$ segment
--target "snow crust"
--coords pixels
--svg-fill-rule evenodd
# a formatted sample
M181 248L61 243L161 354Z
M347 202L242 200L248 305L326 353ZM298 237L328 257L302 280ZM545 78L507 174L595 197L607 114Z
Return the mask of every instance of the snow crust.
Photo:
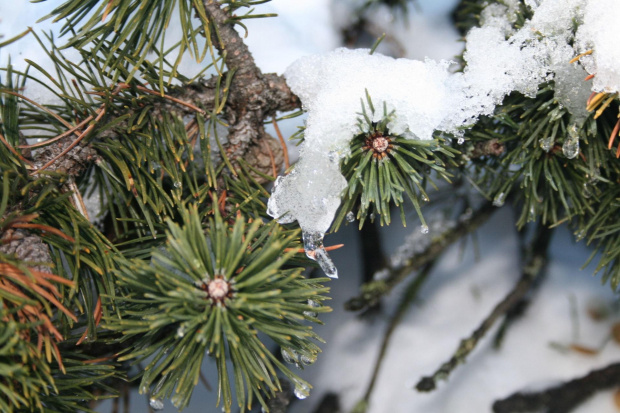
M618 34L617 25L620 18L620 2L616 0L589 0L585 9L584 24L578 29L576 40L580 53L593 50L592 54L581 59L588 73L596 75L593 80L593 91L613 93L620 91L620 38Z
M555 98L572 116L573 123L578 129L586 119L585 103L591 91L591 86L582 79L597 70L594 87L605 91L617 91L620 83L620 56L619 37L612 33L613 21L620 16L620 2L613 0L543 0L525 2L535 14L518 30L512 29L521 2L510 0L500 4L491 4L482 11L482 26L471 30L466 38L465 67L463 73L452 73L450 61L396 59L378 54L371 55L367 49L348 50L343 48L327 53L303 57L292 64L285 73L289 87L299 96L308 115L304 142L297 165L291 174L280 179L268 203L268 213L281 222L298 221L304 233L323 234L328 230L338 208L340 195L347 184L338 167L340 159L348 154L348 147L352 138L360 133L358 122L366 90L377 109L373 121L379 121L383 115L382 105L395 112L395 118L388 126L391 133L415 140L428 140L438 131L458 136L482 115L489 115L505 96L515 91L534 98L541 83L554 80L556 87ZM573 45L575 24L580 25L577 47L597 49L584 66L568 62L578 54Z

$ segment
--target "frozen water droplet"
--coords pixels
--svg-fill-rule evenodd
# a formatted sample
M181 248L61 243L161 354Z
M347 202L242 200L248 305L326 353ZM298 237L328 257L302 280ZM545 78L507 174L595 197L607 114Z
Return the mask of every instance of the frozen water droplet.
M428 234L429 232L429 227L426 225L422 225L420 228L421 233L424 234Z
M152 409L155 410L161 410L164 408L164 404L162 399L151 397L149 400L149 404Z
M349 211L346 215L346 218L347 222L354 222L355 220L355 216L353 212Z
M282 346L281 351L282 357L285 362L293 365L298 366L298 355L295 350L289 348L283 347Z
M573 124L573 125L569 126L568 131L568 137L565 141L562 147L563 154L566 158L571 159L575 158L579 153L579 138L578 133L577 126Z
M310 355L301 355L300 360L302 364L306 366L311 365L316 362L317 358L318 357L314 354Z
M424 202L429 202L429 199L427 195L425 194L421 194L421 197Z
M316 250L323 247L323 241L324 233L320 232L310 232L304 231L302 234L303 241L306 254L310 259L316 260L315 255Z
M338 278L338 274L337 269L333 262L323 247L322 247L315 250L315 258L318 263L328 277L333 278Z
M546 138L541 138L539 141L539 143L541 147L544 151L549 152L552 148L554 146L554 142L553 137L548 137Z
M576 239L577 241L581 241L586 236L586 232L585 229L578 230L580 231L575 232Z
M176 188L181 188L182 186L182 182L178 181L175 181L173 185Z
M140 394L144 394L147 393L148 389L149 388L145 385L141 385L139 390Z
M503 192L501 192L495 197L493 201L493 205L497 207L501 207L504 205L505 201L506 194Z
M369 215L369 219L372 221L374 221L374 220L376 216L377 215L373 212Z
M301 400L306 399L310 394L310 390L309 386L304 383L300 382L297 382L295 386L294 393L297 398Z
M466 140L462 137L459 137L457 141L458 146L459 145L462 145L465 141Z
M589 198L592 196L592 192L589 184L585 182L583 183L582 194L584 198Z
M534 205L530 205L528 216L528 221L535 221L536 219L536 213Z
M180 325L177 330L176 333L177 338L182 338L185 336L186 330L186 326L182 325Z
M305 311L302 313L306 316L316 318L318 314L318 313L314 311ZM308 305L315 308L320 306L319 304L314 301L309 299L307 303L308 303Z

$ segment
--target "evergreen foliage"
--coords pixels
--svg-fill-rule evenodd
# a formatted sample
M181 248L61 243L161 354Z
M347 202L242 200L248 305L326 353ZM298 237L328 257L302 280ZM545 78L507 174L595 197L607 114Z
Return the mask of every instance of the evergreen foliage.
M55 65L52 72L31 61L27 71L1 68L0 89L0 411L63 412L91 411L93 401L117 396L120 381L139 382L139 390L155 401L169 397L180 410L188 404L205 360L213 360L218 373L218 392L224 411L270 408L269 401L289 380L302 395L312 387L285 364L303 367L316 361L322 341L312 328L328 310L326 278L309 278L303 271L315 263L304 256L297 227L266 220L267 184L275 179L279 147L264 131L264 124L280 113L299 109L300 103L281 76L261 73L235 29L247 19L265 17L252 9L267 1L137 0L67 0L47 17L62 23L63 42L29 30L9 41L32 35ZM568 224L577 238L596 246L591 258L600 260L596 269L615 290L620 284L620 183L617 94L597 94L588 104L592 113L581 127L554 96L555 82L547 81L533 98L514 92L492 113L464 132L464 140L438 134L431 141L414 141L391 133L388 126L394 114L374 105L368 93L362 98L358 132L340 165L347 182L333 231L353 212L361 227L375 220L389 226L392 207L398 207L403 225L409 201L427 230L421 208L433 196L434 180L471 182L490 202L477 211L484 219L463 222L428 245L418 263L432 263L447 246L481 224L489 215L491 200L498 207L509 199L519 208L518 228L535 221L545 228ZM356 308L372 305L418 267L412 260L385 280L366 286ZM485 1L463 0L454 15L463 32L478 24ZM25 86L37 82L55 97L52 103L35 102L22 94ZM365 1L359 14L381 2L406 15L411 0ZM202 64L202 71L192 78L179 72L180 62L187 56ZM82 197L99 196L99 216L89 217ZM172 48L165 42L168 26L182 28ZM514 25L519 28L532 12L521 3ZM69 47L80 53L79 61L64 56ZM284 362L273 353L279 346Z

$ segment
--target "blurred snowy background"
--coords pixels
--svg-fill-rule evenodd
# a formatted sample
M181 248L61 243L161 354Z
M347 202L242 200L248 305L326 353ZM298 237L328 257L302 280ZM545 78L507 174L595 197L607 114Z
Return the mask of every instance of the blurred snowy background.
M511 327L502 347L496 351L492 346L493 329L468 359L434 393L422 394L413 389L420 377L429 374L450 357L461 339L469 334L513 286L520 276L519 244L510 206L497 210L495 217L478 231L480 260L476 260L472 244L453 246L434 269L430 279L422 288L420 299L410 308L392 336L370 400L369 412L478 413L491 411L491 403L516 391L541 389L576 377L620 359L620 346L609 337L612 326L620 320L620 315L614 311L616 298L607 286L601 286L591 267L579 270L591 252L583 243L573 244L567 231L561 228L556 232L551 249L549 272L523 317ZM362 277L359 234L353 225L325 238L328 245L344 243L345 247L332 253L341 278L330 283L333 312L322 317L325 323L316 330L327 341L317 362L299 373L314 386L308 399L291 403L291 412L314 412L328 394L336 395L341 412L349 411L362 396L369 382L387 323L397 304L402 287L386 297L380 313L365 317L344 310L343 303L358 293ZM261 13L278 13L278 18L248 20L249 37L245 40L263 72L283 72L295 59L309 54L327 52L344 44L342 29L350 25L351 0L274 0L258 8ZM384 31L388 35L378 51L418 59L451 59L461 51L462 45L450 19L456 0L418 0L407 21L394 20L386 8L373 11L367 39L370 43ZM51 30L58 33L59 25L35 22L63 1L51 0L33 5L26 0L0 0L0 34L9 39L31 25L38 33ZM24 59L31 59L45 66L45 55L31 36L0 51L0 63L4 66L10 57L14 67L25 68ZM410 231L419 231L419 225L411 215L404 230L397 221L380 232L386 254L393 254ZM185 413L215 412L216 391L209 391L199 384ZM575 412L617 413L611 390L599 393ZM130 412L149 412L148 400L133 392ZM280 123L284 136L290 136L303 121L298 118ZM572 343L600 350L596 355L560 349ZM216 384L215 367L206 359L203 369L210 385ZM594 320L589 314L602 308L611 309L611 316L601 321ZM25 93L41 101L48 98L32 84ZM200 70L187 58L180 69L189 74ZM110 412L111 402L98 405L97 411ZM176 412L167 400L163 412Z

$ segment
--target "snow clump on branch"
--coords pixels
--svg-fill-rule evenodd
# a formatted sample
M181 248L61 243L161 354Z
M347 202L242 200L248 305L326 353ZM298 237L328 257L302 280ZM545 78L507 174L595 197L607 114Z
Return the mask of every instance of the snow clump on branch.
M535 14L518 30L513 29L520 1L512 0L500 4L491 4L482 14L482 26L471 30L467 36L464 72L451 73L452 62L444 61L396 59L378 54L370 54L368 49L351 50L342 48L329 53L304 57L293 63L284 74L292 91L299 96L308 115L300 159L291 173L278 179L268 203L268 213L282 223L297 221L302 228L307 256L318 260L327 275L337 277L337 271L322 247L322 241L339 207L341 194L347 183L340 171L340 160L348 155L350 142L359 133L360 101L367 92L376 107L394 111L394 117L388 125L390 133L414 140L431 140L436 131L459 136L482 115L490 115L505 96L515 91L534 98L541 83L554 80L556 97L571 115L575 126L580 128L587 116L585 107L591 86L582 79L589 73L597 72L594 88L617 91L620 83L620 49L612 20L620 17L620 0L529 0L525 3ZM570 60L583 51L574 49L588 47L595 50L586 62L585 69L579 64L569 64ZM574 29L575 22L580 26L576 43ZM377 110L374 121L378 122L383 111Z

